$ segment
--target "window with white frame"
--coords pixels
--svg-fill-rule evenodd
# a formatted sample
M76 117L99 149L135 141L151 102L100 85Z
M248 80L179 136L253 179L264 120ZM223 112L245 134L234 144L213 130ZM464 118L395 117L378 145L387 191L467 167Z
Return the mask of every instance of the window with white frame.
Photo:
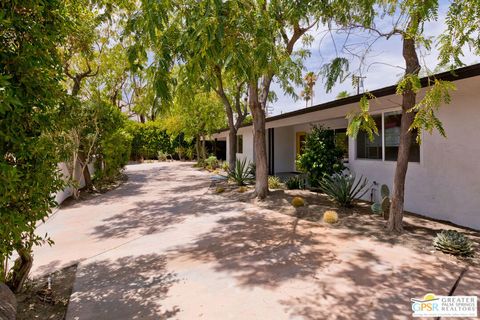
M393 112L387 112L377 115L372 115L377 127L379 135L374 135L373 141L370 141L368 135L364 132L359 132L356 140L357 154L357 159L371 159L389 161L395 161L397 160L400 137L401 111L395 111ZM409 162L420 162L420 147L415 139L417 132L414 130L412 143L410 149Z

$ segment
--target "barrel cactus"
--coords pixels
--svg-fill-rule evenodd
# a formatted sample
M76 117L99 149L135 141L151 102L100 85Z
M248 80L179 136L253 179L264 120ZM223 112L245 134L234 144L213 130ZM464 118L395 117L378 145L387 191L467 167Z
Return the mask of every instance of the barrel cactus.
M326 223L333 224L337 222L338 222L338 216L337 212L330 210L328 210L324 212L323 217L323 221Z
M473 246L473 242L466 237L461 233L455 230L443 230L433 239L433 245L436 249L441 251L445 253L466 257L473 256L474 252Z
M296 208L301 207L305 205L305 202L303 198L299 197L294 197L292 200L291 204Z

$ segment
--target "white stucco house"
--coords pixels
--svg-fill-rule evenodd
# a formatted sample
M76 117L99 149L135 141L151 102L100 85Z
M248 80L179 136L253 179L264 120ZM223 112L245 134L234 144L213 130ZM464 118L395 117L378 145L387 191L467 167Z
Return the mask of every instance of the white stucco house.
M422 144L412 146L411 156L406 181L405 210L437 219L444 220L475 229L480 229L480 63L455 70L454 74L448 72L437 74L436 78L453 81L457 88L451 95L451 103L440 108L438 115L446 130L447 138L443 137L436 132L432 134L422 133ZM267 118L267 142L269 174L296 172L295 161L297 155L301 150L301 142L313 124L320 124L335 130L336 137L345 147L345 155L349 168L358 175L366 176L371 183L385 184L392 188L399 138L401 96L395 94L396 85L370 92L377 98L371 101L371 113L376 120L380 135L372 142L367 139L364 133L360 133L357 139L347 138L345 134L348 123L346 116L350 111L357 110L361 94ZM239 128L237 157L254 162L253 137L253 127L249 125ZM225 141L228 135L227 130L216 134L213 138ZM371 200L372 192L365 196L366 200ZM427 79L422 79L422 85L427 87Z

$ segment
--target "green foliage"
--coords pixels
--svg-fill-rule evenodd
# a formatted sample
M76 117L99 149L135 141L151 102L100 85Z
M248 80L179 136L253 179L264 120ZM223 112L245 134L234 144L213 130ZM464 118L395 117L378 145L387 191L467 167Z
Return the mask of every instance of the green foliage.
M223 106L218 97L213 92L203 93L205 92L192 93L192 88L186 88L182 87L176 93L174 102L167 111L165 117L161 120L162 126L169 135L175 136L181 134L189 141L193 139L208 136L214 133L218 130L226 127L225 114Z
M64 186L57 168L59 158L56 151L57 143L53 134L57 128L54 115L58 107L64 103L65 94L60 85L62 73L57 47L63 43L71 25L71 20L66 15L66 8L63 1L39 1L35 0L21 1L4 0L0 5L0 239L0 282L5 282L8 271L7 262L15 250L23 256L29 256L33 246L52 242L46 234L36 235L35 230L36 223L45 219L56 204L53 195ZM15 280L9 284L15 292L21 288L25 274L18 274L19 269L15 269L10 278Z
M195 158L195 148L192 144L191 146L188 146L185 150L185 155L187 159L191 161L192 160Z
M320 126L314 126L309 134L307 134L305 142L304 151L297 159L297 164L300 170L308 175L309 182L312 187L316 187L324 176L328 176L334 173L339 172L343 169L343 165L342 161L343 151L336 147L334 139L334 134L332 130L328 130Z
M360 108L360 112L353 112L348 114L347 116L349 123L347 130L347 135L351 137L356 138L360 129L368 134L370 140L373 141L374 135L378 135L378 129L374 120L369 111L370 105L369 100L375 97L367 92L362 97L359 104Z
M336 99L341 99L346 98L350 96L350 92L349 94L348 91L344 90L345 91L341 91L337 94Z
M421 84L419 76L416 74L407 74L401 79L397 85L396 92L397 95L401 95L405 93L406 90L410 90L417 94L420 89L421 89Z
M213 155L209 157L205 160L206 166L207 164L207 169L211 170L215 170L215 169L219 168L219 162L215 155L214 157Z
M95 179L103 181L110 181L116 178L120 172L128 162L130 158L132 138L123 128L119 128L100 141L101 153L97 155L99 159L96 163L97 169L95 172Z
M234 168L229 168L227 172L228 174L228 178L233 181L239 186L245 186L248 182L252 180L253 177L249 168L250 164L247 164L246 158L242 160L238 159L237 158Z
M157 157L159 161L167 161L168 157L168 154L162 151L158 151L158 153Z
M185 147L191 145L184 140L182 135L175 137L170 137L164 129L163 125L157 122L153 122L141 123L133 121L128 121L127 127L127 131L132 137L132 144L131 157L133 160L146 159L156 159L160 151L164 153L171 154L175 154L175 149L179 146Z
M304 187L304 182L302 178L299 177L301 176L295 176L288 178L285 183L286 187L290 190L297 189L303 189Z
M229 163L227 162L223 162L221 166L224 171L228 171L229 167Z
M445 19L446 29L440 36L438 42L440 51L439 58L441 65L445 65L450 64L452 68L465 65L462 61L463 51L466 47L480 56L480 35L478 31L480 23L480 0L452 0Z
M335 174L333 175L324 177L320 183L320 186L323 192L329 196L332 200L342 207L351 207L355 199L361 198L368 190L368 179L361 176L358 180L354 174Z
M435 79L433 86L430 87L421 101L416 104L410 111L416 113L414 120L409 130L417 130L418 133L416 138L418 143L421 143L421 132L424 130L431 134L435 128L442 136L446 137L446 133L441 122L436 113L442 104L449 104L451 100L450 95L450 91L456 90L456 86L452 82Z
M269 189L280 189L284 186L283 185L279 177L275 176L269 176L268 179L268 185Z
M449 254L465 257L474 256L474 245L472 241L468 239L465 235L455 230L443 230L433 239L433 245L436 249Z
M349 63L348 59L340 57L336 57L329 63L323 65L320 73L325 83L326 93L331 92L332 89L337 82L337 81L342 82L348 77L349 73L348 74L349 68Z

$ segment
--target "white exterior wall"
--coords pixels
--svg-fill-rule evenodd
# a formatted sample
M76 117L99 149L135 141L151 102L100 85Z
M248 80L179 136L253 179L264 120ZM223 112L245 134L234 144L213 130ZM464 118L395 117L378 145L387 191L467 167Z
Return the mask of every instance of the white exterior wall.
M55 196L55 201L59 204L61 204L64 200L73 195L73 189L70 187L68 187L63 190L56 193ZM64 179L66 182L70 177L68 169L66 164L64 163L59 163L58 166L59 170L63 173ZM80 177L80 187L84 187L85 183L84 178L82 174L80 174L81 169L78 165L76 169L78 174L76 175ZM92 175L93 175L95 171L94 164L89 162L88 167L91 174Z
M478 161L480 153L480 94L478 90L478 77L456 81L457 91L452 94L451 104L441 107L438 115L444 126L448 138L443 137L436 132L432 134L424 133L420 150L420 163L409 163L407 174L405 192L405 210L438 219L445 220L476 229L480 229L480 165ZM375 181L380 184L386 184L392 189L396 162L391 161L369 160L356 159L356 142L350 138L349 165L354 172L367 176L371 182ZM380 99L373 105L372 112L383 110L395 110L399 97L394 99L390 96Z
M447 139L435 132L431 135L427 133L423 134L420 149L420 163L410 163L407 173L405 192L405 210L438 219L446 220L461 225L480 230L480 92L479 88L480 76L454 81L457 88L451 95L451 103L441 107L438 113L447 134ZM342 128L346 125L345 115L353 110L358 111L358 102L337 107L267 122L267 128L275 128L275 172L294 171L296 131L310 131L310 123L322 123L333 128ZM356 159L356 140L349 139L349 168L357 174L366 176L370 182L376 181L379 185L387 184L392 192L393 180L396 162L389 161ZM391 95L370 101L371 114L400 110L401 96ZM253 161L253 131L252 126L240 129L244 136L244 156ZM370 192L364 198L370 201Z
M236 153L237 159L244 160L242 159L247 159L247 161L254 162L255 157L254 155L253 134L253 127L245 127L239 129L237 135L242 135L243 137L243 152L241 153Z
M274 129L274 172L290 172L294 171L295 153L295 132L292 126L286 127L280 127Z

